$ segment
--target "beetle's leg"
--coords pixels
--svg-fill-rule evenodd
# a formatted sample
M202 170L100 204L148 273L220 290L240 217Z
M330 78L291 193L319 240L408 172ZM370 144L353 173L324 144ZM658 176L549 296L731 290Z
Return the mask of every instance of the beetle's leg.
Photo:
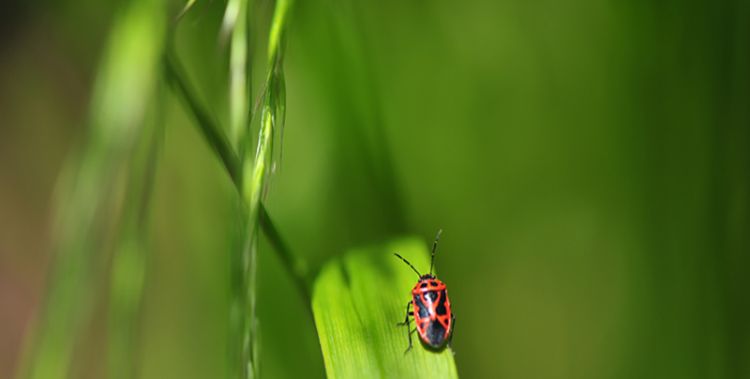
M408 324L408 319L413 316L413 312L409 311L407 314L404 322L400 322L395 325L399 326L403 326Z
M409 345L405 351L404 354L407 354L412 348L413 347L411 335L418 330L415 327L413 330L409 331L408 335L409 337Z
M410 300L407 304L406 309L406 313L405 320L396 324L398 326L408 325L409 323L409 317L412 316L413 316L413 311L412 313L409 309L411 305L412 302Z
M415 330L411 330L410 321L409 316L413 316L413 312L409 310L412 303L413 302L409 301L406 306L406 313L404 322L396 324L399 326L407 326L407 334L409 342L409 345L405 352L405 355L412 347L412 338L411 336L414 331Z
M405 320L396 324L398 326L403 326L408 324L409 317L411 317L413 316L413 312L409 311L406 315Z
M449 337L447 345L451 350L452 353L455 357L455 352L452 348L452 340L455 329L455 323L456 317L455 319L455 314L452 314L451 317L451 333Z

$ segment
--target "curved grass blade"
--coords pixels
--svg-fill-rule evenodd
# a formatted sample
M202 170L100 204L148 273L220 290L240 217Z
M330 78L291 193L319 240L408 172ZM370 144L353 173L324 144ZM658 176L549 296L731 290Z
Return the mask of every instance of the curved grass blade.
M425 244L420 239L410 238L391 241L379 246L348 251L343 257L334 259L324 266L314 284L312 305L328 378L458 378L452 351L448 348L437 352L426 349L419 342L418 337L414 335L414 348L404 355L408 343L405 328L395 325L404 319L405 306L409 299L411 289L418 279L415 273L392 255L397 252L408 259L417 267L426 269L429 265L429 255Z

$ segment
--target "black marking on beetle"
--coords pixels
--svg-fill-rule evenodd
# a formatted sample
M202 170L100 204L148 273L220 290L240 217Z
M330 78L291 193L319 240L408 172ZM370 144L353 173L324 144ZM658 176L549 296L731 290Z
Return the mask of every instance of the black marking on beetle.
M436 320L429 323L426 330L426 336L430 344L435 347L440 346L445 342L445 329L441 323Z
M441 315L441 316L446 314L447 313L446 304L447 299L448 299L446 290L442 290L440 291L439 292L439 299L435 310L436 314Z
M428 301L433 302L437 299L437 295L438 296L436 291L428 291L424 293L424 295L427 300Z
M446 315L447 311L446 307L445 306L445 302L443 298L438 304L435 311L437 315L444 316L442 315Z
M417 311L417 312L420 318L427 319L429 318L429 309L424 303L419 295L414 295L414 299L415 305L417 309L414 310Z
M420 288L425 288L427 287L427 283L426 282L422 282L420 286Z

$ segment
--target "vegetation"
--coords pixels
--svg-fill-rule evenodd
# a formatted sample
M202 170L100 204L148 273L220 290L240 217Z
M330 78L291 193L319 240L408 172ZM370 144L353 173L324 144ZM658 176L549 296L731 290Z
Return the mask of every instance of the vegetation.
M750 304L748 300L750 252L750 112L750 7L738 0L670 3L574 0L570 2L485 1L443 2L327 0L125 0L114 3L94 0L12 0L3 20L0 67L0 244L0 300L4 313L0 337L25 330L25 345L0 362L0 376L22 379L89 378L473 377L608 378L748 378ZM416 275L391 254L398 252L420 267L427 267L426 244L440 227L445 230L435 268L448 286L458 323L452 350L432 351L417 344L407 355L405 329L397 327ZM50 239L42 230L49 212L54 220ZM6 288L26 288L8 298Z

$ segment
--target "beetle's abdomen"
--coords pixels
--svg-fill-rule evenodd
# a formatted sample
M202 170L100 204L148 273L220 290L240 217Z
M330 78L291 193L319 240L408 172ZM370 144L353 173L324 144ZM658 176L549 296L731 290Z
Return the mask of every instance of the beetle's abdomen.
M436 348L441 347L445 343L446 339L446 330L442 324L437 320L430 320L425 331L425 342L429 345Z
M438 348L444 345L450 333L451 321L449 313L450 311L450 303L447 297L447 293L443 286L443 289L417 291L413 295L414 318L421 340L433 347Z

